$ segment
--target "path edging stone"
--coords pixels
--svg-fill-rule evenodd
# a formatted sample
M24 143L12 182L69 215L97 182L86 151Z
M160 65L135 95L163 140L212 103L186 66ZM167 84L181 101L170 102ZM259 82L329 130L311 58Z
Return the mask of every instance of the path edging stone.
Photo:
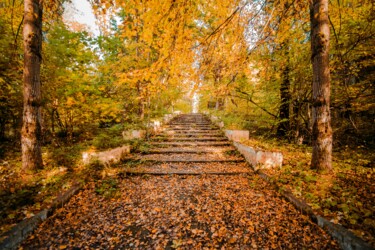
M255 171L259 169L264 168L282 167L283 158L283 154L281 152L277 152L267 151L256 149L250 146L245 145L239 142L234 141L233 144L237 149L253 167Z
M249 131L247 130L231 130L225 129L227 130L224 130L225 135L229 140L239 142L245 140L249 140Z
M145 130L126 130L122 132L123 139L126 140L140 139L144 139L146 136L147 131Z
M284 198L290 202L299 210L304 214L308 215L310 219L320 227L330 234L339 244L342 249L347 250L368 250L375 249L371 245L361 238L357 236L341 225L335 224L323 217L314 213L312 208L304 201L294 196L290 190L283 188L279 187L269 176L259 170L255 172L260 176L260 177L268 182L276 188L279 192Z
M125 156L130 154L131 150L131 146L129 145L122 145L122 146L110 149L103 151L95 152L97 151L90 151L82 152L82 161L84 165L87 165L95 161L98 161L104 165L110 165L118 162L122 160Z
M264 168L282 167L283 158L283 154L280 152L267 151L255 148L244 144L239 141L248 140L250 134L248 130L224 130L225 135L229 140L233 142L233 144L236 148L252 166L255 171L259 169ZM216 124L223 121L219 117L211 115L210 118L213 123ZM222 125L221 129L225 128Z
M18 248L22 241L26 239L28 235L34 231L39 225L54 213L56 209L61 207L69 201L71 197L72 197L80 191L83 186L84 185L80 183L75 183L72 187L62 194L57 197L54 201L49 209L45 209L38 213L32 217L24 220L20 222L11 229L0 236L0 238L5 238L0 243L0 249L7 250L13 250Z

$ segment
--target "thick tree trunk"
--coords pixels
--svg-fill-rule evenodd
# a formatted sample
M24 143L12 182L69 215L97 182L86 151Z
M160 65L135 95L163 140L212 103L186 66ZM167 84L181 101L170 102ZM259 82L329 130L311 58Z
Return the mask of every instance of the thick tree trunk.
M42 0L24 0L24 26L23 31L24 53L23 91L23 100L24 104L23 113L23 122L21 142L22 144L22 167L26 170L34 170L42 167L41 140L41 92L40 71L41 57L42 35L42 15L43 11L42 6Z
M313 125L312 138L313 148L311 166L313 169L324 170L331 170L332 168L331 160L332 156L332 135L330 111L330 79L329 56L329 44L330 30L328 16L328 0L313 0L310 10L311 24L311 37L312 59L313 72L312 95L312 119Z

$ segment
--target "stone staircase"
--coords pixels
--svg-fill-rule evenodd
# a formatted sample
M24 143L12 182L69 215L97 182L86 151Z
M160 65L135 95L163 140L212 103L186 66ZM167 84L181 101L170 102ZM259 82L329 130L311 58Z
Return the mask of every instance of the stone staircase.
M84 190L71 199L69 203L58 209L55 215L46 220L22 245L22 249L338 249L337 244L322 230L281 197L271 186L256 175L218 128L213 125L206 116L197 114L176 116L165 128L163 132L153 137L148 152L140 155L140 164L130 164L124 167L125 172L109 182L101 181L88 183ZM110 190L108 197L98 192L98 188Z
M152 137L150 143L151 147L148 151L141 155L139 159L144 163L128 171L134 173L144 173L161 175L162 174L197 175L202 174L219 174L226 175L241 174L250 172L250 168L244 159L236 150L218 127L212 124L208 117L202 114L184 114L176 117L169 122L164 128L162 132Z

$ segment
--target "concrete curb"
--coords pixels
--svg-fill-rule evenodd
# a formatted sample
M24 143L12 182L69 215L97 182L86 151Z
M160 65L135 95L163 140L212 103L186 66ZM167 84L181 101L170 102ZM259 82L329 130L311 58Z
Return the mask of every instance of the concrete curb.
M236 148L252 166L255 171L259 170L257 169L267 168L282 167L283 158L283 154L279 152L260 150L250 146L245 145L239 142L234 141L233 144Z
M236 148L253 167L256 172L258 169L265 168L282 167L283 158L283 154L280 152L267 151L243 144L241 141L249 139L249 130L229 130L227 129L223 130L225 126L220 126L228 140L230 140ZM219 118L215 116L211 116L210 118L213 123L223 122Z
M131 146L129 145L124 145L122 146L105 150L106 151L90 152L91 151L82 152L82 162L84 165L88 165L96 161L98 161L102 164L107 166L116 163L120 161L126 156L130 154L131 150Z
M299 199L293 195L291 191L286 189L280 188L277 184L273 182L269 176L264 173L260 171L255 172L263 179L270 183L284 198L290 202L299 210L304 214L308 215L311 220L327 232L338 242L340 247L345 250L360 250L375 249L368 243L361 238L355 235L347 229L340 225L333 223L321 216L314 213L311 207L304 201Z
M26 239L28 235L34 231L38 226L55 212L55 210L61 207L69 201L71 197L78 193L78 191L84 186L80 183L74 185L68 190L56 198L49 209L42 210L42 211L30 218L22 221L15 226L9 231L0 236L0 238L5 238L0 243L0 249L9 250L17 249L22 242L22 241Z

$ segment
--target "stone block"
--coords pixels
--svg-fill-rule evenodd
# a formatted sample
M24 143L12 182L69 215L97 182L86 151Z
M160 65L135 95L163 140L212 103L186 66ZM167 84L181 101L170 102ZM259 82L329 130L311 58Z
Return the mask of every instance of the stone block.
M264 151L258 150L257 153L256 159L258 166L260 163L263 167L263 168L282 167L283 156L281 152L276 152Z
M219 121L220 120L217 116L211 115L211 117L210 117L212 122L214 122L214 123Z
M225 126L223 121L221 121L217 123L218 127L221 129L225 128L223 127Z
M126 131L123 131L122 135L124 140L141 139L145 138L146 134L146 130L130 130Z
M82 155L82 160L85 165L89 164L94 161L97 160L103 164L108 165L119 162L121 160L127 155L130 153L130 148L129 144L124 146L113 149L101 152L83 152Z
M158 120L153 120L155 121L151 121L150 126L153 130L154 133L157 133L161 131L161 122Z
M165 132L168 136L172 136L176 134L176 132L174 131L167 131Z
M256 156L256 152L252 147L246 146L240 143L236 142L234 142L234 145L241 154L245 157L246 161L252 165L252 166L256 166L257 165Z
M214 124L220 128L221 129L223 129L225 125L223 121L221 121L221 119L219 117L212 115L211 114L210 118L213 124Z
M163 122L166 123L170 122L170 121L174 116L171 114L165 114L163 118Z
M225 134L228 139L233 141L237 141L248 140L249 138L249 131L247 130L225 130Z
M255 170L267 168L280 167L282 166L283 157L282 153L278 152L273 152L256 149L252 147L245 145L242 144L238 142L234 142L234 145L237 149L245 158L249 164L251 164L254 169Z

